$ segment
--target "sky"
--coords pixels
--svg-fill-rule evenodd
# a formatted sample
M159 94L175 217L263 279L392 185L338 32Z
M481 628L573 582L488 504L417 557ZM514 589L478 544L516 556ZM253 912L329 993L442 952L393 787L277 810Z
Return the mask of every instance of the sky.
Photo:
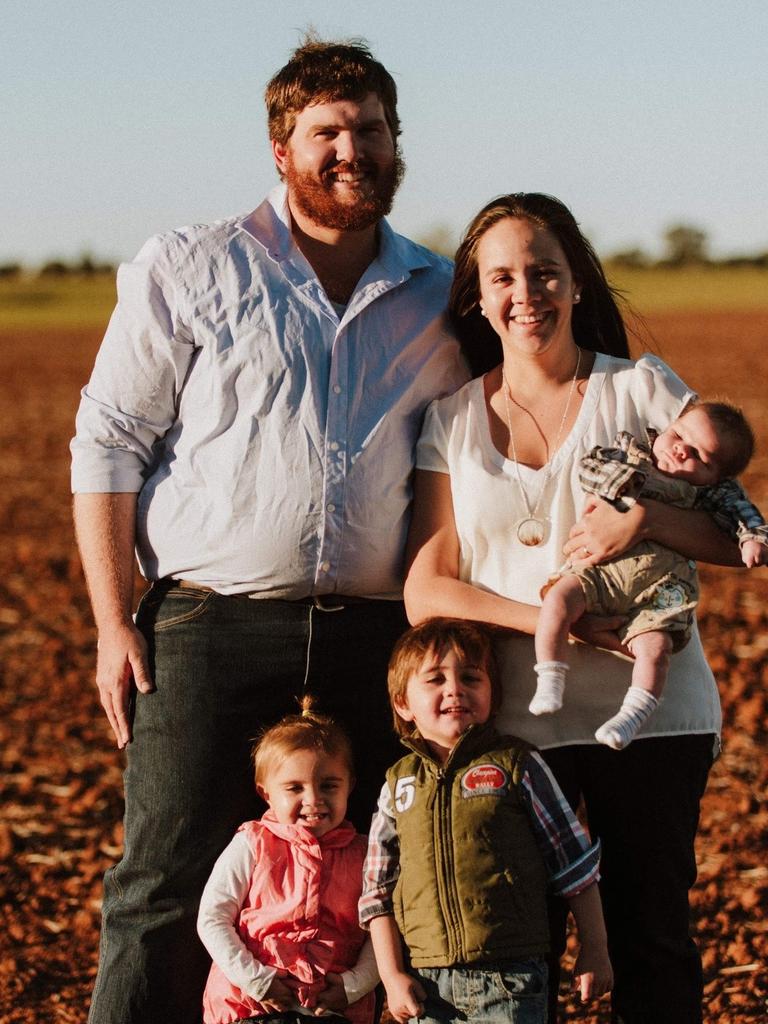
M498 193L543 190L565 201L601 254L637 247L659 256L665 229L683 222L705 230L714 256L768 251L768 4L763 0L572 0L568 2L415 0L372 3L314 0L167 0L26 0L4 5L0 60L3 143L0 152L0 262L74 259L87 252L106 260L129 259L154 232L250 211L277 181L266 134L263 88L312 25L324 38L363 37L397 80L407 172L390 219L397 230L423 241L442 231L455 243L476 211Z

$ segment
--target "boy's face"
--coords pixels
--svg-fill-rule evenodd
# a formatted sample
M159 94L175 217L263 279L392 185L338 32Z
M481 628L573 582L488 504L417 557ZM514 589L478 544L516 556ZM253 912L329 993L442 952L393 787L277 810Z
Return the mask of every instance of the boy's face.
M352 780L345 759L338 755L332 756L321 751L309 750L298 750L290 753L267 772L262 784L257 785L258 794L268 803L280 824L302 825L319 838L338 826L345 819L348 796L352 787Z
M675 421L664 432L659 434L653 445L654 460L659 471L666 475L686 480L695 486L712 486L722 478L719 462L719 457L723 444L706 412L695 407Z
M491 682L484 667L468 664L454 649L450 648L440 653L430 652L425 658L421 666L408 680L404 701L395 704L395 710L404 721L414 723L420 734L439 761L444 762L461 736L471 725L484 723L490 718L492 702Z

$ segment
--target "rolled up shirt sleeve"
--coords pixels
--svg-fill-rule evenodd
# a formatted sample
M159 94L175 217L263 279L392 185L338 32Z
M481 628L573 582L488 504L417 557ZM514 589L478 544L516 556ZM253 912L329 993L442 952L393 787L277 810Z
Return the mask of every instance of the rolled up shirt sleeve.
M150 239L132 262L121 265L117 277L118 300L96 360L92 376L82 392L72 445L72 491L84 493L139 492L153 460L153 449L176 419L178 398L195 349L184 308L184 296L174 273L174 244L172 234Z
M527 757L522 779L522 792L528 808L535 836L550 876L550 883L554 892L566 898L580 893L599 880L600 842L591 843L547 765L538 753L533 752Z

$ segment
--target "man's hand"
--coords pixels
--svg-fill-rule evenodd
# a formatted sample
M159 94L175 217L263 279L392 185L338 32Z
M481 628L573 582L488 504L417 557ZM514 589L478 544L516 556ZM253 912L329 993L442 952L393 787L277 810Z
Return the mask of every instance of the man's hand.
M597 998L611 990L613 983L613 973L606 946L601 943L593 947L582 945L574 967L573 988L579 991L581 1001L585 1002Z
M400 1024L404 1024L411 1018L417 1018L423 1015L426 994L418 981L403 971L389 977L384 981L387 998L387 1005L389 1012Z
M607 502L593 497L587 500L581 519L570 529L569 539L562 550L570 562L577 567L596 564L617 557L641 540L645 516L644 507L638 503L625 513L618 512Z
M343 1013L348 1004L347 997L341 975L329 971L325 977L325 987L318 995L316 999L315 1015L321 1015L327 1012Z
M118 748L123 749L132 739L132 724L129 709L132 686L142 693L150 693L154 688L149 671L146 642L138 629L131 623L118 627L106 634L99 635L96 679L101 702L116 738Z
M268 990L262 1001L262 1005L266 1007L269 1011L277 1013L283 1012L294 1007L296 1000L296 993L291 989L276 975L272 981Z

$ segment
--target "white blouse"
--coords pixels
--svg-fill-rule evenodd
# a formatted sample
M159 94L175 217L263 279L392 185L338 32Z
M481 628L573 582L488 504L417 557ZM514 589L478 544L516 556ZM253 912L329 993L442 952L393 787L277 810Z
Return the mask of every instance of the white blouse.
M490 435L482 378L472 380L452 396L431 403L417 451L417 468L449 474L460 551L459 578L474 586L527 604L541 605L540 590L548 577L563 565L562 548L585 503L578 477L578 460L595 445L611 445L619 429L642 437L647 426L664 429L695 395L657 356L645 355L635 363L597 353L577 419L549 466L536 470L524 465L517 466L532 510L538 503L539 518L546 517L546 535L541 545L527 548L516 539L515 524L527 514L514 464L496 449ZM505 695L497 726L543 747L594 742L594 730L617 710L630 681L632 662L621 655L578 644L571 646L563 710L555 714L535 717L526 710L535 688L533 637L512 636L497 643ZM668 682L659 708L641 730L641 737L720 732L721 720L718 692L695 627L689 645L672 657Z

